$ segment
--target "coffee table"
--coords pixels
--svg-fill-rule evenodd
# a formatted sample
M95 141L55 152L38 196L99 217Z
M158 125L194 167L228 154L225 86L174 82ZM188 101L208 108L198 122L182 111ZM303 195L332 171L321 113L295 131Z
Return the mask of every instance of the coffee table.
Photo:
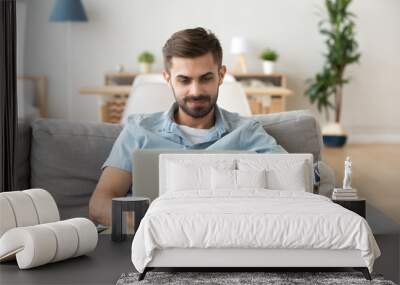
M131 245L133 237L130 236L125 240L121 242L112 242L110 234L100 234L97 247L94 251L86 255L26 270L20 270L17 265L16 261L13 261L0 264L0 284L4 285L9 284L104 284L115 284L122 273L135 271L131 259Z

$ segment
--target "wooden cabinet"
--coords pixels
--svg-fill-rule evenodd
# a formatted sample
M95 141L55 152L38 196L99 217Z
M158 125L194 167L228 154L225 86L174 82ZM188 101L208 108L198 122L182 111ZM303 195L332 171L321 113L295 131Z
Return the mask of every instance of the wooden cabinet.
M247 73L245 74L234 74L235 79L243 85L245 91L249 101L251 109L253 114L265 114L286 111L286 97L293 95L293 92L287 88L287 75L280 73L267 74L259 73Z

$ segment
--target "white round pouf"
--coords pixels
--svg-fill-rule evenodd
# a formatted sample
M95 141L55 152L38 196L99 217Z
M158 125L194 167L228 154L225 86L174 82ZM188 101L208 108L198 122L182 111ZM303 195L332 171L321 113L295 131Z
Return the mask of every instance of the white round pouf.
M77 231L78 235L78 248L74 256L75 257L85 254L95 249L97 245L98 239L98 235L97 230L94 224L89 220L85 218L72 218L74 219L64 220L74 226Z
M0 193L1 196L5 197L9 201L14 213L17 227L31 226L39 223L38 216L34 205L32 200L29 195L21 191L11 191L9 192L4 192Z
M26 227L19 227L8 230L0 239L0 261L12 260L16 257L18 265L20 269L27 269L62 260L83 255L95 249L98 239L98 235L95 225L89 220L85 218L76 218L63 221Z
M21 192L28 194L32 200L34 204L39 220L39 224L41 224L59 221L60 217L58 209L55 201L49 192L45 190L41 189L28 189Z
M56 253L57 247L57 243L55 233L50 229L39 225L34 226L13 228L5 233L0 240L0 260L8 256L10 257L16 253L17 262L20 269L26 269L39 266L51 262Z
M13 210L8 199L0 195L0 237L6 232L10 229L15 228L16 226L16 222Z
M54 233L56 235L57 247L56 253L54 257L50 262L55 262L73 257L76 252L78 248L78 234L73 226L69 222L64 221L57 222L44 224L41 226L51 229Z
M55 262L85 254L95 249L98 241L98 234L95 225L89 220L85 218L76 218L64 221L59 221L60 217L56 203L50 193L43 189L29 189L22 191L13 191L0 193L0 261L12 260L16 258L20 269L26 269L39 266L48 263Z

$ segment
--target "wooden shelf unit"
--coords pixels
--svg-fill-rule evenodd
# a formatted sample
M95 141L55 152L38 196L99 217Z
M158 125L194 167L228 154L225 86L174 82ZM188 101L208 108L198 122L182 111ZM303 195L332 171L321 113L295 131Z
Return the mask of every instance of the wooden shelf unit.
M265 74L261 73L248 73L244 74L233 74L236 80L242 83L248 99L253 114L264 114L268 113L281 112L286 110L286 97L293 95L293 92L287 88L287 76L282 73ZM140 75L140 72L123 71L121 72L107 72L104 77L104 86L80 88L81 94L93 94L102 96L102 105L100 111L102 122L119 123L131 89L132 84L136 76ZM246 85L246 82L257 80L260 83L257 85ZM267 100L268 105L264 104Z

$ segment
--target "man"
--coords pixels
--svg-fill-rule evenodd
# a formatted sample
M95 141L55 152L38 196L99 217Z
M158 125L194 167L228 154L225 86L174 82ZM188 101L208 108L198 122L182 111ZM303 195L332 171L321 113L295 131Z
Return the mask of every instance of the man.
M214 34L201 28L183 30L173 34L163 47L164 65L163 75L174 95L176 102L166 113L140 114L130 116L123 130L115 142L111 152L103 167L103 172L89 203L89 214L91 218L102 224L109 225L111 220L111 198L127 195L131 182L131 174L134 170L131 162L133 150L146 148L197 149L222 149L255 151L259 153L285 153L286 151L276 143L275 139L268 135L256 120L249 118L244 118L235 113L231 113L220 108L216 105L219 87L222 83L227 69L222 63L222 48Z

